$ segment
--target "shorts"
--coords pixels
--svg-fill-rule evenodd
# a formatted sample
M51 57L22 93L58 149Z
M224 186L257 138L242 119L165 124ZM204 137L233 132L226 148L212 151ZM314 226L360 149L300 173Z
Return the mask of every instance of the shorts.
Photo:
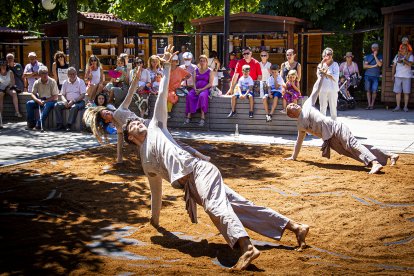
M399 93L403 92L405 94L410 94L411 90L411 78L407 78L395 77L393 92L398 94Z
M239 99L241 95L246 95L247 98L252 97L254 97L254 95L252 91L251 91L246 94L247 93L242 91L241 94L240 96L240 94L236 94L235 96L238 100Z
M379 77L370 76L366 76L364 77L365 87L365 91L368 92L376 93L378 89Z
M282 98L282 93L278 90L271 90L270 94L274 97L272 98L278 97L279 99ZM268 92L264 94L263 98L267 98L269 97L269 93Z

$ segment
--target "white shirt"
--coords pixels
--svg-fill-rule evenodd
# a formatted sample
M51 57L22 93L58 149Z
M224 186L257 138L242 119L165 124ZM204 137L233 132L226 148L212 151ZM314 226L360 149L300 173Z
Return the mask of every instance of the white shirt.
M193 76L187 79L182 82L182 86L193 86L193 77L197 68L197 66L193 64L191 64L191 65L187 67L184 65L179 66L189 72L189 73Z
M331 80L333 79L327 77L325 78L321 87L321 90L326 91L332 92L333 93L337 93L338 90L339 92L338 80L339 82L339 66L337 62L333 62L330 66L326 66L326 64L323 65L325 69L327 67L328 70L327 71L329 74L333 76L334 80ZM317 69L317 76L318 74L319 73Z
M38 73L39 67L43 66L44 65L40 62L36 61L34 65L33 65L30 63L25 66L24 73L29 73L33 72ZM28 92L31 93L33 88L34 82L35 82L37 78L33 77L29 77L28 79L27 77L28 83Z
M264 65L262 62L259 62L261 67L262 75L262 80L264 81L268 81L268 80L271 75L269 69L270 71L271 63L267 61Z
M412 72L411 71L411 66L404 64L406 63L400 62L399 64L398 59L398 55L396 55L393 61L394 64L396 64L395 75L395 77L404 78L412 78L413 76ZM413 62L414 60L414 59L413 55L410 55L408 59L409 62Z
M142 86L149 82L151 82L151 78L150 73L147 69L143 68L141 72L141 76L139 82L139 86ZM136 73L136 69L134 67L134 69L130 71L130 75L129 77L131 83L133 79L133 78Z
M64 82L62 86L61 93L67 100L68 101L74 101L79 98L81 94L85 94L86 92L86 87L84 81L78 77L77 77L74 83L70 83L69 79L65 81Z
M238 81L238 85L240 89L240 91L244 92L249 89L249 87L254 85L253 79L249 76L247 77L241 76Z
M276 84L273 76L272 74L268 80L268 86L273 90L281 91L283 87L282 86L286 83L283 80L283 79L279 73L276 80ZM279 88L276 88L275 84L281 85L280 86Z

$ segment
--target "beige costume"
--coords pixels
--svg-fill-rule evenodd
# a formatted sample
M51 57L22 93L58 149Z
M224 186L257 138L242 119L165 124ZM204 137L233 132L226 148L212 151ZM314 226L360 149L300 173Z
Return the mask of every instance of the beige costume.
M181 182L185 191L186 207L192 221L196 223L196 203L202 206L227 242L232 248L240 238L249 236L243 227L246 227L265 236L280 240L289 219L268 208L257 206L236 193L225 184L217 167L210 163L193 156L179 145L167 130L167 106L168 86L170 74L170 63L165 63L164 68L164 74L160 87L160 92L155 105L154 116L148 126L147 135L140 149L141 160L143 169L149 180L151 191L151 200L152 218L158 221L161 207L162 193L162 178L171 183Z

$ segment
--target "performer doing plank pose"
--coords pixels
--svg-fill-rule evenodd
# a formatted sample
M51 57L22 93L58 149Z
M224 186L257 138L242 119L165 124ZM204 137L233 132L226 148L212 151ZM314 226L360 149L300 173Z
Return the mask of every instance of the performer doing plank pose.
M139 120L129 120L124 127L124 139L128 142L137 145L140 151L140 157L143 169L149 181L151 192L151 224L158 228L162 194L162 178L171 183L177 183L181 184L185 192L186 207L192 221L197 223L196 208L196 203L202 206L232 249L238 243L242 254L237 263L233 268L239 270L244 269L261 254L252 244L244 227L271 238L280 239L285 229L293 231L296 235L300 250L306 246L305 239L309 229L308 225L297 223L271 209L255 205L241 196L224 184L219 169L212 164L195 157L182 149L172 137L167 128L167 106L168 86L171 66L170 61L173 55L173 48L170 44L165 52L163 59L165 60L163 78L160 85L159 95L154 107L154 116L148 125Z
M389 157L391 161L391 166L395 165L399 157L397 154L391 154L369 145L362 145L353 135L347 126L340 122L331 119L325 116L316 109L314 105L318 96L323 77L319 77L313 88L311 96L306 100L302 107L296 104L292 103L287 106L287 115L291 118L297 118L298 135L292 156L285 160L296 160L307 132L323 139L322 152L324 157L330 158L330 148L341 154L362 162L367 166L372 165L369 174L378 173L387 162ZM320 74L324 74L323 70Z

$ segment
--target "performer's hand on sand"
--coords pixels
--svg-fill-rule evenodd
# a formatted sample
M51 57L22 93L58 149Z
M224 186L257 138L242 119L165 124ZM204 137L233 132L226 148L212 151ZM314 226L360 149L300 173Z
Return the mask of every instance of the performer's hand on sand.
M208 162L212 159L210 157L203 154L199 152L197 152L195 153L196 157L197 157L205 161L209 161Z

